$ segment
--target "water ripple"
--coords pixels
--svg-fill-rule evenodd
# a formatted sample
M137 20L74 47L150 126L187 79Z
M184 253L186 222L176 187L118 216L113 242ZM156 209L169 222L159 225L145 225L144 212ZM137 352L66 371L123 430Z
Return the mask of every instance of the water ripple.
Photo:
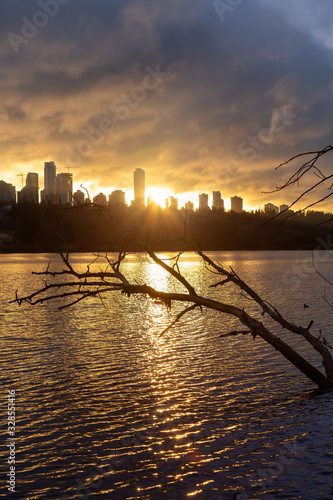
M234 320L218 317L210 311L194 313L190 321L181 323L160 338L160 333L169 324L171 316L167 310L146 301L114 296L106 301L106 310L97 302L84 303L61 313L49 304L36 308L7 305L13 294L13 283L27 291L36 285L36 278L29 275L31 267L41 269L51 256L1 256L0 265L3 285L0 294L4 306L1 318L2 382L5 394L8 389L16 389L17 446L18 482L21 498L33 499L92 498L118 499L205 498L232 500L237 492L245 498L329 499L332 485L333 437L331 419L333 399L331 394L317 394L305 378L262 341L238 337L227 341L219 339L219 334L234 327ZM304 259L304 253L286 252L249 254L245 252L226 256L239 273L265 291L269 289L272 279L277 284L285 269ZM141 256L132 256L128 267L130 274L155 285L157 277ZM204 278L201 263L190 253L184 269L200 290L211 284L211 276ZM327 317L326 330L332 326L322 301L318 300L315 313L317 322ZM73 260L80 266L89 261L89 256L77 255ZM307 285L294 300L306 301ZM7 473L7 453L2 456L1 471ZM312 295L320 297L320 282ZM300 308L299 317L309 314Z

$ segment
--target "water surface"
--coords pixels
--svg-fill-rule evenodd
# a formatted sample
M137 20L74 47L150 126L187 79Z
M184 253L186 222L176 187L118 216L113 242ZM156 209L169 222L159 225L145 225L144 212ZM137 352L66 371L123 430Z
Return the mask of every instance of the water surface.
M237 321L210 311L195 311L164 335L159 336L182 306L175 305L170 312L162 305L141 297L126 297L112 293L102 300L92 299L60 312L53 302L34 307L7 303L17 290L27 293L41 284L41 277L31 275L31 270L42 270L51 258L56 261L55 255L0 255L1 288L0 297L2 308L0 314L3 399L7 399L7 390L15 389L17 429L16 457L18 498L35 499L90 498L121 499L187 498L204 499L328 499L332 497L333 433L332 424L333 394L318 394L310 381L264 341L243 335L220 340L219 335L237 328ZM239 275L271 301L290 319L305 326L313 319L313 333L320 329L332 344L332 310L324 299L333 301L332 293L313 269L311 252L287 252L249 252L209 253L211 257L233 267ZM180 268L200 293L244 306L259 318L261 313L228 284L222 290L209 287L217 278L206 272L200 259L193 254L185 254ZM157 267L140 254L130 256L123 269L132 279L171 291L179 288ZM286 339L320 369L321 365L315 353L302 342L273 327L275 333ZM325 252L317 263L318 269L332 280L333 253ZM91 260L91 255L75 254L72 261L80 269ZM1 456L3 478L7 473L7 450ZM6 437L6 421L2 420L2 431ZM7 498L6 487L2 487L0 494Z

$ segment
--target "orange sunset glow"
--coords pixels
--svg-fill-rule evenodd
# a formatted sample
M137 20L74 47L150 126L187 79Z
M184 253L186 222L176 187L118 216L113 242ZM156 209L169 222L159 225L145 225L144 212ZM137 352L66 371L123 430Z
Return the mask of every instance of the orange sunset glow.
M48 17L46 27L32 27L36 7L24 2L22 12L17 13L9 7L10 14L3 18L1 51L3 78L0 83L2 102L0 129L0 178L20 189L22 176L30 172L39 173L39 188L43 189L43 167L45 161L54 161L58 172L73 172L74 187L85 186L93 196L100 192L108 194L115 189L125 190L127 203L131 201L132 175L135 168L145 168L147 195L163 207L166 196L177 196L180 206L190 199L197 207L199 194L220 190L227 207L231 196L242 196L246 209L253 209L268 203L289 203L299 191L266 194L288 177L291 169L274 170L282 161L299 152L323 147L330 143L331 116L329 112L331 95L326 74L330 67L332 41L328 31L317 29L316 18L307 20L306 36L302 22L304 13L297 16L285 9L282 2L243 2L235 14L235 24L229 24L234 14L223 14L216 4L172 0L166 3L146 1L140 2L102 2L100 9L92 9L86 1L77 19L73 3L63 4L55 18ZM312 62L315 67L310 79L304 76ZM283 31L283 42L277 44L273 34L279 37ZM242 35L250 25L251 29L247 37Z
M3 448L1 498L37 500L267 500L332 500L333 326L333 153L332 130L333 90L333 0L0 0L0 331Z

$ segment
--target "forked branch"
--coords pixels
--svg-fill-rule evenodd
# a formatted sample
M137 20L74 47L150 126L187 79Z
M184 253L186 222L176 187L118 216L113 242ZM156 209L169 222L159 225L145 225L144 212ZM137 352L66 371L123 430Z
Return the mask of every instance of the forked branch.
M333 388L333 364L331 355L320 337L316 338L309 332L309 328L298 327L283 318L281 314L264 300L231 269L227 271L222 265L215 262L198 249L194 249L214 275L218 275L224 279L216 285L225 285L230 282L243 292L260 306L262 311L285 329L302 336L321 354L326 372L326 376L314 367L287 344L267 329L262 322L250 315L243 309L230 304L197 294L194 288L180 272L179 255L175 257L176 266L171 266L159 257L147 245L147 253L151 259L184 287L187 293L176 292L172 293L158 290L146 284L134 283L123 273L122 264L126 258L126 252L120 252L116 261L111 260L106 254L104 259L111 271L103 270L99 272L92 272L89 265L86 272L77 272L71 264L67 254L62 254L61 258L65 268L61 271L51 271L49 265L42 274L56 282L47 282L38 290L29 295L20 297L16 293L15 301L20 305L25 302L31 305L42 304L47 301L75 299L62 305L58 309L71 306L85 299L96 297L112 292L121 292L129 297L139 294L155 301L161 302L170 308L173 302L188 304L161 334L165 333L185 315L191 312L198 307L211 309L237 318L246 330L231 332L223 336L249 333L255 338L259 336L270 344L317 385L322 388ZM61 277L70 276L71 280L58 280Z
M310 187L306 189L284 210L270 219L270 221L285 214L285 220L299 213L301 213L325 201L333 195L332 188L333 174L325 174L322 169L318 165L319 160L325 155L333 151L333 146L330 145L320 150L306 152L295 155L289 159L277 166L276 169L280 169L282 167L290 164L300 158L309 157L299 168L298 166L295 171L283 184L275 186L277 187L270 191L263 191L267 194L281 191L291 186L299 185L303 177L311 172L314 173L319 180L313 183ZM306 195L315 193L317 189L328 183L330 180L328 187L330 191L327 195L317 197L316 199L294 213L290 213L290 209L303 199Z

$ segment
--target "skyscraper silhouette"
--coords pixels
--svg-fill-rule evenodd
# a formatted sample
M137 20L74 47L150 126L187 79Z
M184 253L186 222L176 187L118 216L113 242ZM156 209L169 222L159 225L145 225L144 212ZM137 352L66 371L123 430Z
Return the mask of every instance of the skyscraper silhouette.
M26 180L26 186L22 188L22 190L18 192L18 202L20 203L24 202L37 203L39 202L38 173L29 172L27 175Z
M242 198L237 196L234 196L230 198L231 202L231 211L233 211L237 213L241 213L243 209L243 200Z
M59 173L56 178L57 198L57 202L63 205L72 205L73 183L73 175L70 173Z
M56 204L57 200L56 193L56 167L55 162L51 161L44 163L44 191L43 196L46 203Z

